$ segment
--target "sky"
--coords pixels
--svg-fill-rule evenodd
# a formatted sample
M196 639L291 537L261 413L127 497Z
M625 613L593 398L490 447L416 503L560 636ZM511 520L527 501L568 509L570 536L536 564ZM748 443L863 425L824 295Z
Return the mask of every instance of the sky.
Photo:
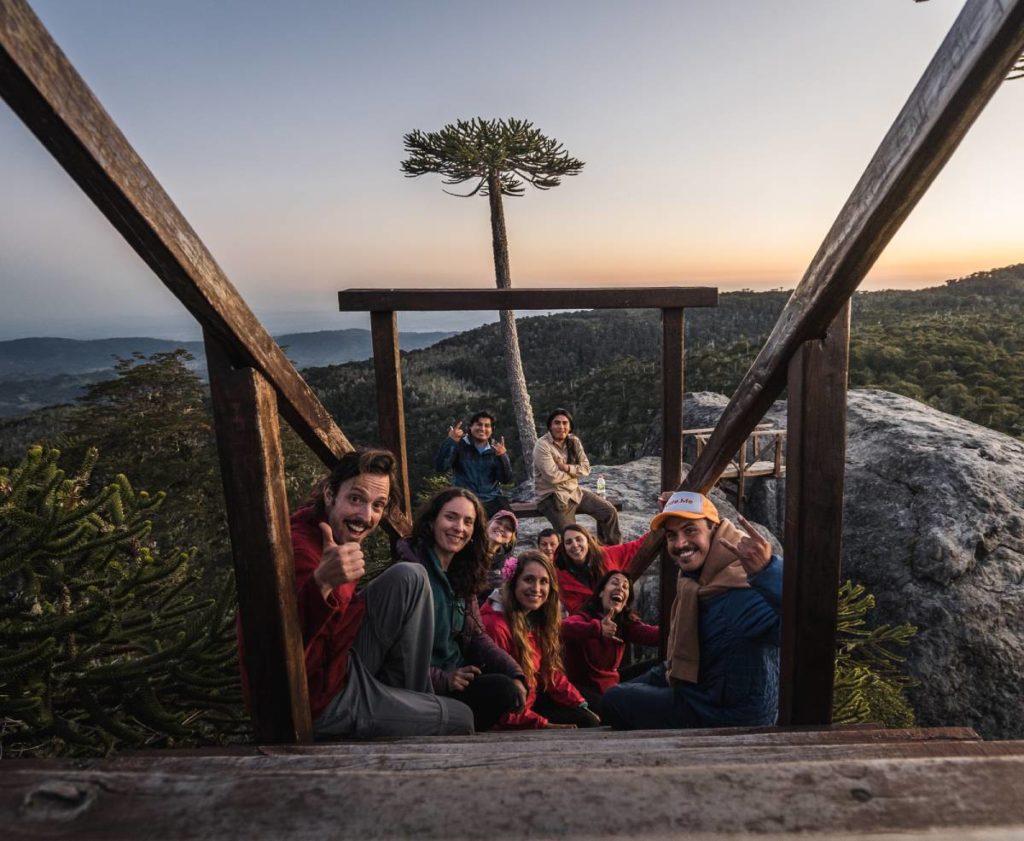
M556 189L505 201L513 283L518 286L716 285L720 290L793 288L962 6L949 0L719 0L713 2L573 0L538 2L340 0L299 2L234 0L30 0L36 13L259 317L274 332L368 326L368 316L336 312L336 290L351 287L494 286L487 200L446 196L437 175L408 180L399 172L405 133L475 116L527 118L587 165ZM0 339L47 334L79 338L130 334L194 339L195 323L4 103L0 106ZM1017 142L1024 119L1024 80L1004 84L874 268L861 288L913 288L1024 260L1018 220L1024 165ZM401 329L461 329L490 317L477 314L400 315Z

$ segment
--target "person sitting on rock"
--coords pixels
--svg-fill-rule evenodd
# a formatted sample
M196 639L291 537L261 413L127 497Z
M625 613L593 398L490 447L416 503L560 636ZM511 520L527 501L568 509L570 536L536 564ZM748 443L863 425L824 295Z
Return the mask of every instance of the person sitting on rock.
M537 540L537 549L543 553L553 562L558 548L560 544L560 537L558 532L552 528L545 528L538 533Z
M505 716L500 726L512 729L532 729L554 727L588 727L600 725L600 718L589 709L585 699L566 677L562 665L560 629L561 613L557 591L557 580L551 562L538 550L528 550L505 564L507 579L500 590L492 594L481 613L487 631L500 647L514 658L525 675L529 691L524 708Z
M435 459L435 469L441 473L452 471L452 484L472 491L482 503L488 517L493 516L497 511L511 508L511 504L504 494L500 485L512 482L512 467L503 436L497 443L491 439L493 430L494 418L488 411L478 411L470 418L468 439L460 421L448 428L448 434L441 444Z
M625 570L643 543L647 535L625 544L606 546L585 527L579 524L570 524L564 528L560 545L556 553L555 564L557 571L560 597L566 612L570 615L579 611L592 594L595 586L607 572Z
M465 488L450 487L436 493L420 510L414 519L411 536L398 542L396 549L399 559L426 568L433 600L433 631L430 658L430 675L436 695L457 699L472 709L475 730L487 731L507 714L522 708L527 696L525 674L515 659L499 647L487 633L481 619L477 596L486 586L489 566L483 511L478 499Z
M638 615L630 609L634 595L631 583L625 573L613 570L602 576L590 597L578 612L566 618L562 624L562 634L566 673L570 680L587 700L591 708L599 711L602 695L621 681L619 671L627 642L648 646L658 646L660 639L659 626L643 623Z
M668 641L668 660L635 679L607 690L600 706L606 723L621 729L647 729L766 725L775 724L778 704L780 624L783 559L772 553L770 544L740 515L739 520L745 532L721 518L712 502L700 493L676 492L650 525L665 532L667 553L680 570Z
M342 456L329 475L320 480L307 503L290 516L297 604L314 735L316 739L465 734L474 733L472 710L456 700L435 696L431 683L429 642L434 626L431 592L423 567L404 563L393 564L357 594L356 586L367 570L361 546L387 513L393 517L400 512L394 455L385 450L354 450Z
M533 467L538 511L549 520L554 528L560 532L568 525L575 522L577 513L589 515L596 519L598 536L605 545L614 545L621 541L618 514L614 506L602 497L580 487L578 479L589 475L591 471L590 463L579 438L572 434L573 422L571 414L566 409L555 409L547 419L547 432L537 440L533 455Z

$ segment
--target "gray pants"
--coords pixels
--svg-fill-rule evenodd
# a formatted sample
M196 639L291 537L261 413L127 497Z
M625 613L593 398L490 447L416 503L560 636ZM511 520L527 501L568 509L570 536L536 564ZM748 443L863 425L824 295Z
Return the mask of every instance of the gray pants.
M433 637L433 605L426 569L418 564L398 563L386 570L365 589L366 613L350 652L346 685L313 724L316 739L344 737L367 738L473 734L473 713L468 706L454 699L433 695L429 669Z
M561 505L556 494L551 494L537 502L537 508L560 534L566 525L575 524L575 515L578 513L592 516L597 523L597 538L606 545L616 545L621 543L621 533L618 521L618 515L614 506L599 495L583 490L580 503L569 502Z

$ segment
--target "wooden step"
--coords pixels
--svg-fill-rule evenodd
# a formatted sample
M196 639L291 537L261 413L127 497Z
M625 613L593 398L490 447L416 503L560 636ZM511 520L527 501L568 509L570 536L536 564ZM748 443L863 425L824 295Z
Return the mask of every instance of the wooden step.
M453 746L429 752L403 750L399 747L377 753L265 749L262 753L250 755L161 756L126 756L86 766L107 772L132 771L207 775L217 773L265 773L273 775L288 772L311 771L349 772L363 770L380 772L439 771L470 766L499 773L509 770L576 770L582 768L617 768L627 770L656 767L745 764L775 764L791 762L833 762L837 760L942 757L987 757L1024 755L1024 742L940 741L894 741L863 744L799 745L680 746L647 742L643 751L567 749L552 751L505 752L500 750L472 755ZM45 764L34 767L44 771Z
M803 760L762 763L739 760L710 766L533 768L482 769L471 761L438 771L303 770L283 765L279 771L213 768L178 772L161 769L158 758L151 769L31 768L8 762L0 782L0 816L7 838L69 837L86 838L302 839L415 837L428 839L598 837L637 838L700 833L741 834L912 832L1017 828L1024 824L1024 750L1021 743L959 744L959 749L988 747L989 755Z

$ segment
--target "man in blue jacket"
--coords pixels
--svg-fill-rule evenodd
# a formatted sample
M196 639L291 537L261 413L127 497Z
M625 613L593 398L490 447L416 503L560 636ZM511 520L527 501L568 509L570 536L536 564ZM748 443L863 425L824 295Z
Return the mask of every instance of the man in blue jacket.
M745 532L720 517L708 498L695 492L677 492L670 497L662 512L653 519L650 529L664 529L667 553L680 570L668 641L668 660L635 680L610 689L603 697L600 713L604 722L620 729L686 728L775 724L778 704L780 624L783 560L771 552L770 544L740 515L739 520Z
M435 459L435 469L439 472L453 471L453 485L471 490L481 501L488 516L493 516L497 511L511 508L511 503L503 494L500 485L509 483L512 479L512 468L503 437L497 442L491 440L493 429L494 417L486 411L479 411L470 418L468 438L461 421L448 428L448 434L442 443Z

